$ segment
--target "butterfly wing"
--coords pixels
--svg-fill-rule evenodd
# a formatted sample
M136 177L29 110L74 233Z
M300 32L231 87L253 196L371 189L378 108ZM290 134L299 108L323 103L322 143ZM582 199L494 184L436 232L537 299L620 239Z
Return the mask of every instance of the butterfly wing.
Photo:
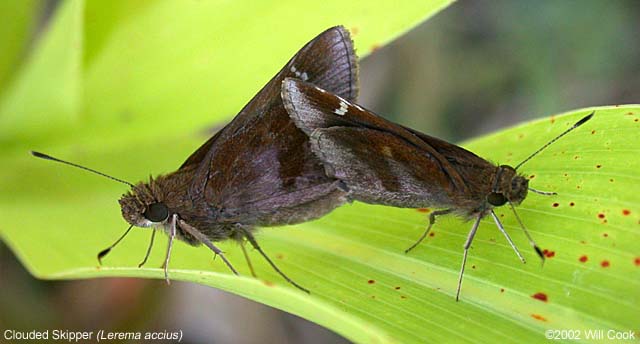
M497 169L496 165L473 153L459 146L425 134L410 128L404 128L425 142L426 142L448 161L450 165L467 185L467 198L482 199L489 193L490 187L490 183Z
M220 216L229 221L247 220L248 216L253 216L255 222L262 225L297 222L321 215L308 206L310 202L319 201L324 197L336 197L335 205L324 204L318 211L337 206L344 200L336 195L338 181L325 175L321 163L310 150L307 136L295 127L283 106L280 94L282 81L288 77L299 78L324 87L348 99L354 99L357 95L357 65L352 43L348 31L342 27L334 27L324 32L304 46L260 91L240 112L232 121L187 159L181 169L195 168L195 176L189 190L191 199L204 198L207 203L219 210ZM305 211L298 214L290 209L304 204ZM275 211L287 209L287 216L278 216Z
M269 109L279 105L272 102L279 101L280 85L286 77L299 78L311 82L348 99L356 99L358 92L358 79L357 60L349 33L343 26L336 26L325 31L304 46L254 97L251 101L247 103L234 120L217 133L200 147L182 164L180 168L201 163L204 159L221 133L224 132L228 135L246 126L248 122L255 120Z
M447 190L451 189L451 182L433 157L415 146L407 144L405 140L390 133L375 129L360 127L332 127L314 131L310 137L311 144L314 151L325 164L327 174L343 181L349 189L354 199L368 203L415 208L449 203L449 194ZM434 188L433 185L443 185L447 187Z
M414 207L440 205L445 206L455 204L461 196L475 192L474 186L467 183L466 175L461 173L456 155L464 152L467 160L483 167L489 163L474 154L454 145L393 123L345 99L307 83L291 79L284 82L282 91L285 107L298 127L310 136L313 150L327 166L327 173L345 182L356 199L371 203L379 203L404 207Z

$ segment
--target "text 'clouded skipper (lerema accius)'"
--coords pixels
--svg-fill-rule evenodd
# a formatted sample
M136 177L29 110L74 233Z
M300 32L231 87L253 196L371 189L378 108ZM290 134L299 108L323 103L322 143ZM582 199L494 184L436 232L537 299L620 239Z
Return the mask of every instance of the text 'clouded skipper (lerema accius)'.
M236 275L236 270L213 242L234 238L240 243L250 268L253 271L244 247L245 238L282 277L301 290L307 291L281 272L260 247L252 233L256 226L273 226L300 223L326 214L347 200L343 183L326 175L321 162L311 151L307 136L294 125L283 106L280 94L282 81L289 77L308 81L352 101L357 95L357 63L350 35L344 27L334 27L323 32L301 49L260 91L240 112L233 120L192 154L177 171L135 184L109 177L131 186L131 191L123 195L120 201L123 216L131 225L122 237L98 255L99 260L128 233L132 226L162 228L170 237L164 265L165 277L168 283L168 266L174 237L193 245L204 244L220 257ZM99 172L40 153L33 152L34 156L68 164L103 175ZM146 255L140 266L145 263L151 249L156 231L152 231L152 238Z
M590 119L593 113L586 116L535 152L515 167L504 165L498 166L458 146L391 122L336 95L303 81L288 79L283 83L282 94L285 107L298 127L309 135L312 149L324 164L327 174L343 181L350 192L349 198L367 203L409 208L436 207L441 209L432 212L429 217L429 225L417 242L405 251L411 250L424 239L435 222L437 216L452 213L474 222L464 245L464 254L456 294L458 300L468 251L481 219L490 214L520 259L524 260L492 209L508 203L529 241L540 257L544 256L529 234L513 208L524 200L528 190L549 196L555 193L541 192L528 187L528 179L516 172L518 168L553 142Z

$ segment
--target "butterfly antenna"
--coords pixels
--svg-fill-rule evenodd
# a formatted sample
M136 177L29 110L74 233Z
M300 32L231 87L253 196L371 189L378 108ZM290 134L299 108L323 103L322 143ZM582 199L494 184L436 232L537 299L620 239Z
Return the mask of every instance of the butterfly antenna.
M548 196L553 196L558 194L555 192L550 192L538 190L530 187L528 187L528 190L538 194Z
M544 145L536 151L515 167L515 171L516 170L532 158L538 154L543 150L568 133L573 130L580 126L592 118L595 112L594 110L593 112L586 116L581 119L577 122L571 127Z
M120 238L119 238L111 245L107 248L99 252L97 256L100 265L102 265L102 258L108 254L111 250L113 248L121 241L125 238L130 231L132 229L133 225L131 225Z
M508 201L509 204L519 224L526 236L530 244L537 254L541 259L544 265L545 257L543 252L535 242L530 234L524 225L516 211L516 210L512 202Z
M36 157L57 162L72 166L78 168L97 174L118 182L134 187L134 184L111 176L101 172L94 170L90 168L73 163L56 158L46 154L34 151L31 151L31 154Z

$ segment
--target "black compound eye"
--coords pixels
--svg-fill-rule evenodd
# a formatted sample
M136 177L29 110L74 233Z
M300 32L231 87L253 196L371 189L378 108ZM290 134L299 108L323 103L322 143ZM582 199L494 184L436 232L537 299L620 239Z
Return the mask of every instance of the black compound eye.
M151 203L143 214L146 219L152 222L162 222L166 220L169 216L169 212L167 206L163 203Z
M504 205L507 201L503 194L494 192L492 192L487 196L487 200L491 205L496 206L500 206Z

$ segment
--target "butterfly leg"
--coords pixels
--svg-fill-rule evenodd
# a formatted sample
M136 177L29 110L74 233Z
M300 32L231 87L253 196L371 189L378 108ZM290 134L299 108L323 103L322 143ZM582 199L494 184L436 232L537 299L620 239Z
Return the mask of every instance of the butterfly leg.
M250 230L239 224L235 226L237 226L242 232L247 239L251 244L265 259L278 274L279 274L288 282L299 289L307 293L311 293L309 291L298 284L291 279L280 270L272 261L261 248L254 237Z
M147 250L143 260L138 264L138 268L141 268L147 261L153 246L156 230L154 229L153 228L152 233L150 243Z
M176 226L177 214L174 214L171 219L170 222L169 239L165 260L163 266L166 283L170 285L170 281L168 275L168 268L172 249L174 238L175 240L176 232Z
M479 226L480 220L482 219L482 215L479 215L472 227L469 233L466 241L464 245L464 251L462 263L461 268L459 274L458 283L456 293L456 301L458 301L464 272L469 249L476 233Z
M520 260L523 262L521 263L526 263L526 261L517 248L499 220L497 216L493 210L491 210L490 214L491 214L495 222L499 229L503 234Z
M214 245L207 237L194 227L190 225L183 220L178 220L180 228L194 237L204 244L213 251L216 255L221 257L221 258L234 274L238 275L237 271L231 264L221 250Z
M255 278L257 277L250 259L245 246L246 244L243 237L243 239L240 240L240 245L244 256L246 260L248 266L250 270L252 276Z
M441 210L433 211L429 216L429 224L427 228L423 233L419 239L410 247L405 250L405 253L407 253L413 249L423 241L423 240L428 234L430 230L434 224L436 219L436 216L443 215L451 213L454 209L443 209L445 210Z

